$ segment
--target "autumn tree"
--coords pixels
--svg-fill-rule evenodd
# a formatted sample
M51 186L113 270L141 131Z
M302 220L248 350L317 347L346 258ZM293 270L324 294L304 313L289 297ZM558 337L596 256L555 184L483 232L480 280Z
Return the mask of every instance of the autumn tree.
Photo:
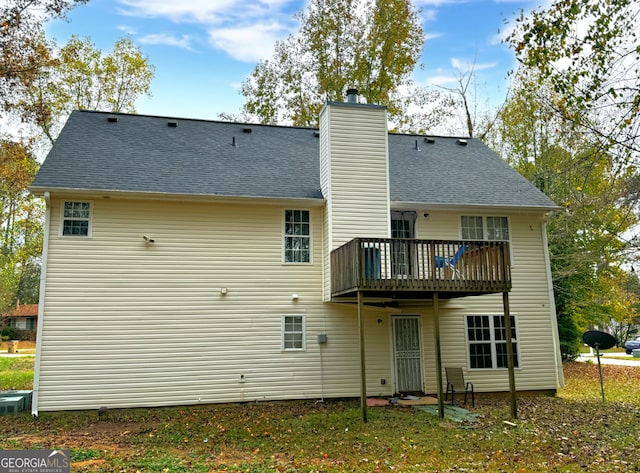
M33 152L44 136L48 145L53 142L66 115L74 108L133 112L136 99L149 92L153 69L148 60L128 37L118 41L110 53L104 54L87 39L73 38L60 49L45 37L43 26L50 19L63 17L70 9L87 0L7 0L0 5L0 109L4 114L0 118L18 117L34 135L19 142L6 134L0 137L0 313L19 299L26 303L38 301L42 238L43 206L41 201L30 196L27 190L39 166Z
M306 10L297 15L301 27L298 33L276 43L274 58L258 62L250 77L243 83L241 92L246 101L242 112L262 123L288 123L301 126L316 126L321 106L328 100L343 100L345 92L350 87L356 87L367 102L387 105L391 119L403 114L403 100L400 89L409 83L409 76L417 63L423 44L423 36L418 13L408 0L311 0Z
M6 140L0 140L0 314L12 305L17 297L28 304L37 302L39 279L39 258L42 248L42 231L41 227L42 207L40 202L28 194L27 187L33 179L39 166L27 145Z
M43 32L43 24L50 19L64 17L68 11L79 4L86 3L87 0L6 0L0 4L0 102L4 110L10 109L15 103L14 96L24 87L28 87L40 74L43 68L48 68L51 64L50 49Z
M52 144L64 120L73 109L83 109L119 112L135 112L135 101L142 95L149 94L150 86L154 72L153 67L137 46L127 37L116 42L112 51L106 55L92 44L89 38L81 39L74 36L60 50L53 53L55 60L26 90L19 107L23 120L35 124Z

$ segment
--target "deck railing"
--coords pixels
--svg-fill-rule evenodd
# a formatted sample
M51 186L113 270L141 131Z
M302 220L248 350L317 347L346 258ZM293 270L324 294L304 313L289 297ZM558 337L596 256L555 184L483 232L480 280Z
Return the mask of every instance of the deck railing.
M430 292L471 293L476 294L502 292L511 290L511 274L508 242L498 241L476 241L356 238L331 252L331 289L333 297L346 296L359 291L370 293L394 292L401 297L403 292L413 293Z

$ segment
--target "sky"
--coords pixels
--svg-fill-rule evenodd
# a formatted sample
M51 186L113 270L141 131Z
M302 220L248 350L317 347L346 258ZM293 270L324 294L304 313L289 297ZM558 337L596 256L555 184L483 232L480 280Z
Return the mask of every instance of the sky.
M284 39L299 28L293 14L305 7L306 1L293 0L91 0L70 12L66 21L56 20L46 25L47 34L61 46L73 35L90 38L96 47L108 53L119 38L129 36L141 49L155 67L155 76L151 86L152 96L139 99L135 110L141 114L217 120L220 113L238 114L244 101L238 87L251 73L257 61L272 58L274 41ZM414 4L421 12L425 37L425 44L421 60L422 67L415 69L412 78L415 84L448 87L454 87L460 74L475 63L477 101L497 106L504 100L508 89L508 72L516 66L515 55L502 40L516 16L539 6L537 2L517 0L414 0Z

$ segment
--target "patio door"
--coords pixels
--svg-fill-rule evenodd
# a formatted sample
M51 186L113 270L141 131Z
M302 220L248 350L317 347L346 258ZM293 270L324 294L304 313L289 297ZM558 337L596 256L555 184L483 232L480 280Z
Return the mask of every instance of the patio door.
M420 325L418 316L393 316L393 323L394 352L395 366L396 391L400 393L407 392L423 392L422 373L422 359L420 338Z

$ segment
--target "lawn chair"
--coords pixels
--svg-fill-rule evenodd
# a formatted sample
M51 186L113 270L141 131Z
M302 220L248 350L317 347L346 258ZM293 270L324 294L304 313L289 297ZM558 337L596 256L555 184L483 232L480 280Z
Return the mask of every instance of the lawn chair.
M435 255L435 267L440 269L444 269L445 279L457 278L455 277L461 278L462 276L460 272L457 267L457 265L460 259L464 254L465 250L465 246L461 245L451 258Z
M470 382L465 382L462 368L456 367L445 367L447 386L446 388L445 401L447 400L449 392L451 392L451 405L454 405L454 396L456 392L464 392L464 404L467 404L467 396L470 391L471 394L472 406L475 407L474 393L473 384Z

